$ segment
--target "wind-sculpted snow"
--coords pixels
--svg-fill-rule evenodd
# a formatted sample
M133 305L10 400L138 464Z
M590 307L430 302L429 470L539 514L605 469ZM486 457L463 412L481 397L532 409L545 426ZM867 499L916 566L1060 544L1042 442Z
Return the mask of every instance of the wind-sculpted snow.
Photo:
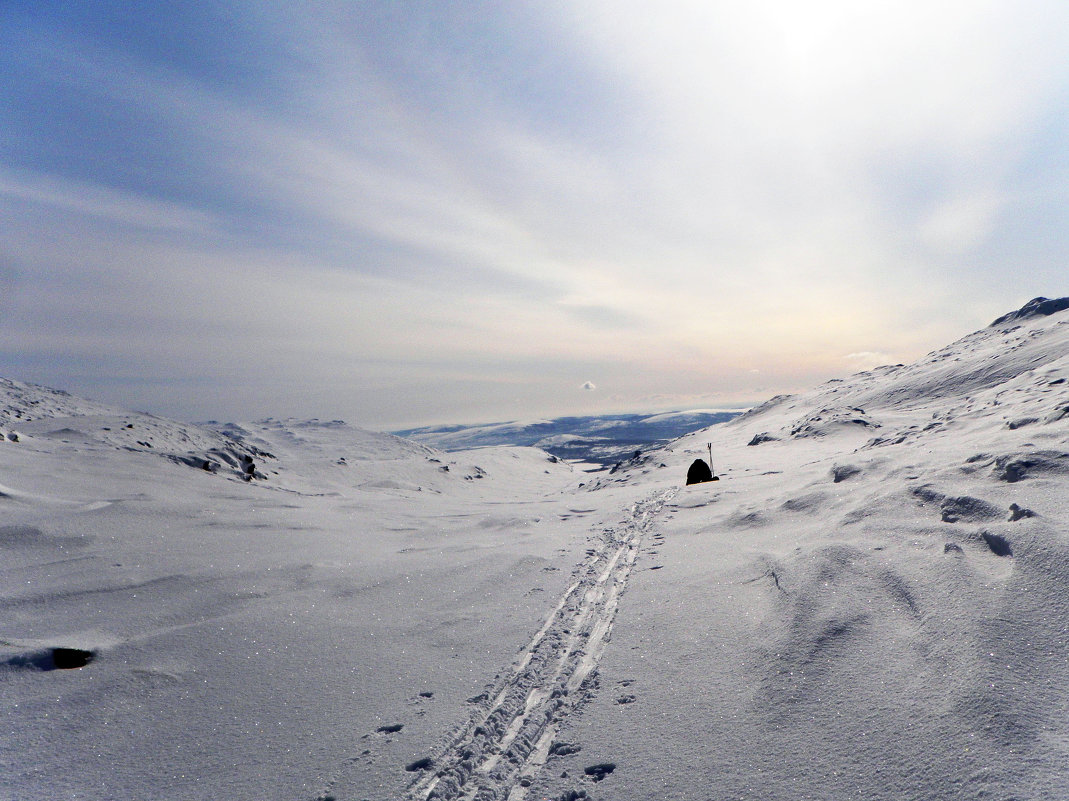
M880 368L763 404L746 414L590 475L531 447L445 453L334 421L272 420L200 427L107 408L27 385L9 383L0 455L0 688L6 714L0 745L0 796L311 801L622 799L902 800L1012 798L1022 801L1062 798L1069 775L1069 311L1020 317L963 339L910 365ZM688 465L710 453L720 481L684 486ZM215 473L191 462L219 451ZM245 456L260 475L245 480Z

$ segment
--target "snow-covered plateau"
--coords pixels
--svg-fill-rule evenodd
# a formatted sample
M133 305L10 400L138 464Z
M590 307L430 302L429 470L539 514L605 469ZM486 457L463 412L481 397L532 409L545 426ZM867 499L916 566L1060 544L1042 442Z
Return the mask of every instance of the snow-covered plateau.
M1036 302L908 366L886 366L767 403L606 471L588 474L534 447L491 447L451 453L333 421L269 420L251 424L191 425L109 407L17 381L0 381L0 798L403 801L590 799L887 799L1057 799L1069 797L1069 309ZM684 486L688 466L710 447L718 481Z

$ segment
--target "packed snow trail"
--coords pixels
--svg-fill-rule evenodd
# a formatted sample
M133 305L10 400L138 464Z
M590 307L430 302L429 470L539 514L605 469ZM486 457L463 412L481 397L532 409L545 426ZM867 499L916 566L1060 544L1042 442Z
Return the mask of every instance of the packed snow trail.
M605 529L601 546L590 551L587 559L577 567L577 577L507 673L482 696L476 713L426 771L408 789L405 798L410 801L521 801L532 779L548 758L558 726L583 701L585 686L604 652L619 604L645 536L663 505L674 496L676 489L658 492L632 505L627 519L617 528Z

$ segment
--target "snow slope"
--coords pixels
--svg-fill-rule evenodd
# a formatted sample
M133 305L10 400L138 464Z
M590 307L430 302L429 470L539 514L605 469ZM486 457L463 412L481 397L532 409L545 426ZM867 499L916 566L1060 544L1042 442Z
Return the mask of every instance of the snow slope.
M880 368L769 403L600 474L584 474L532 447L448 453L334 422L292 420L199 427L123 412L13 381L0 385L1 429L18 437L0 442L0 701L0 798L277 799L809 799L1061 798L1069 780L1069 310L1002 320L908 366ZM720 481L682 487L689 462L704 455L710 442ZM93 659L81 669L55 669L54 647L85 649Z
M730 423L676 442L665 459L675 477L712 442L722 481L682 488L668 505L655 539L643 548L587 705L554 735L582 751L552 760L526 795L538 799L584 790L599 798L911 799L1062 798L1069 792L1069 344L1069 312L984 329L912 365L878 369L765 405ZM663 486L659 472L645 465L614 479ZM616 766L598 785L583 770L605 762Z

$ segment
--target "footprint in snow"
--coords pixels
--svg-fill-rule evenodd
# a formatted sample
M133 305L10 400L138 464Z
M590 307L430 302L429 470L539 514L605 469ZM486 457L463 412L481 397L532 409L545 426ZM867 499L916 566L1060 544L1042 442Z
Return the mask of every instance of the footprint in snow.
M560 741L551 744L548 754L554 756L566 756L578 753L582 750L579 744Z
M617 764L610 762L592 765L584 768L585 775L592 777L595 782L599 782L615 770Z

